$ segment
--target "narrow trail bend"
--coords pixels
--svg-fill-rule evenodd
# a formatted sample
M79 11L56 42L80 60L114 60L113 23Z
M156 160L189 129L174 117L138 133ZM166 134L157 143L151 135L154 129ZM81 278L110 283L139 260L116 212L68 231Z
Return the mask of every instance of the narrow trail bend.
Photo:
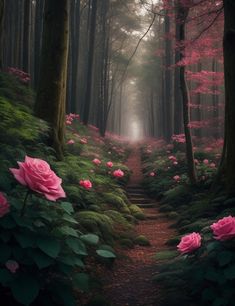
M164 242L175 235L175 231L169 227L171 223L159 213L156 202L147 196L141 186L142 177L140 149L135 148L131 154L127 162L127 166L133 171L130 181L127 187L127 193L131 203L135 204L142 208L146 216L146 220L140 222L135 228L137 235L143 235L149 239L151 246L146 247L138 246L132 249L124 250L124 256L115 261L113 269L107 272L104 278L104 290L107 300L110 301L112 306L157 306L161 304L160 301L161 297L158 291L157 285L152 282L152 277L156 272L156 263L153 257L157 252L168 249Z

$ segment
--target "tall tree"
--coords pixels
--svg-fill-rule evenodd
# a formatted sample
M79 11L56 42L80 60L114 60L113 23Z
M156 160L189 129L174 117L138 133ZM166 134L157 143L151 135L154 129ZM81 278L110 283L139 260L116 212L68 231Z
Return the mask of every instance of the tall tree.
M0 0L0 69L2 69L3 65L3 26L4 12L5 0Z
M25 72L29 72L29 56L30 52L29 51L30 33L30 7L31 1L29 0L24 0L24 21L23 40L23 69Z
M63 156L64 131L65 111L66 90L67 72L68 49L69 25L69 11L68 0L47 0L45 3L43 31L42 45L40 71L39 82L35 106L35 114L39 117L47 121L51 127L49 143L56 150L57 156L60 160Z

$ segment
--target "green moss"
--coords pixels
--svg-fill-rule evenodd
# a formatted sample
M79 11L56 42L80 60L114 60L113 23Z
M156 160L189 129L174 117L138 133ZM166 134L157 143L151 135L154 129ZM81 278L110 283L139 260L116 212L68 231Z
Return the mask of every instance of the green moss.
M134 213L133 216L138 220L145 220L146 218L145 214L142 212L136 212L138 213Z
M161 251L157 253L154 257L156 260L168 260L174 258L180 254L176 251L174 250L167 250L165 251Z
M122 245L121 246L128 248L133 248L134 247L134 243L131 239L125 238L122 239L118 242Z
M135 243L136 244L137 244L141 246L149 246L151 245L148 239L143 235L140 235L136 237L134 241Z
M131 224L126 220L122 214L117 211L112 210L108 210L104 212L105 214L106 215L113 220L114 223L117 223L121 225L125 228L127 229L127 230L132 228Z
M127 205L121 196L114 193L108 192L103 194L103 201L111 205L118 210L124 213L130 213L130 211Z

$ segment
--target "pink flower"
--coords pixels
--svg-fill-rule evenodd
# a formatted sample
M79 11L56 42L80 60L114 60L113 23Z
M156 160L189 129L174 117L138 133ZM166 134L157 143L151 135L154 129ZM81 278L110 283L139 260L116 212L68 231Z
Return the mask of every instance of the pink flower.
M7 201L7 200L4 195L0 192L0 217L2 217L10 211L10 207Z
M175 156L169 156L168 159L172 161L176 161L177 160Z
M178 165L178 162L176 161L173 162L174 165Z
M90 180L80 180L79 185L80 183L80 186L84 187L86 189L91 189L92 188L92 184Z
M210 163L210 167L213 168L217 167L216 166L216 164L214 163Z
M112 168L113 167L113 163L110 161L106 163L107 167Z
M208 159L204 159L203 162L206 166L207 165L209 164L209 160Z
M151 172L150 174L149 172L149 176L154 177L155 176L155 172Z
M19 269L19 265L16 261L12 260L8 260L5 264L6 268L12 273L17 273L15 272Z
M230 239L234 237L235 237L235 217L230 216L222 218L215 223L214 223L210 226L213 232L214 236L215 239L223 241Z
M198 159L194 159L195 166L196 165L200 164L199 163Z
M71 140L67 141L67 144L74 144L76 142L74 140L70 139Z
M186 235L182 237L180 242L177 246L178 249L182 254L189 253L197 249L201 246L201 237L199 233L197 233L193 232L193 233Z
M100 165L101 163L101 161L99 159L95 158L95 160L94 158L92 162L96 165Z
M180 176L178 175L176 175L172 178L177 182L181 181L180 180Z
M55 201L60 198L65 198L66 195L62 187L61 188L62 179L57 176L54 171L51 170L50 165L46 161L39 159L25 156L25 162L18 162L19 169L11 168L9 169L12 173L17 181L24 186L26 186L30 189L36 192L44 195L48 200Z
M87 144L87 139L85 138L81 138L80 141L81 144Z
M120 169L117 169L119 170L115 170L113 173L113 176L116 177L123 177L124 176L124 172Z

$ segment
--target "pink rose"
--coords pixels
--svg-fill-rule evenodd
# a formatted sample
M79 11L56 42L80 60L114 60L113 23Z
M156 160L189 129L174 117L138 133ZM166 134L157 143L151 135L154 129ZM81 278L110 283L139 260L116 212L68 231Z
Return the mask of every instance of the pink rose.
M0 192L0 217L2 217L10 211L10 207L7 201L7 200L4 195Z
M85 189L89 189L92 188L92 184L90 180L80 180L79 184L81 184L79 185L85 188Z
M210 167L213 168L217 167L216 166L216 164L214 163L210 163Z
M182 237L180 242L177 246L178 250L183 254L185 253L189 253L197 249L201 246L201 237L199 233L197 233L193 232L193 233L186 235Z
M222 218L215 223L214 223L210 226L213 232L214 236L215 239L223 241L230 239L234 237L235 237L235 217L230 216Z
M206 166L207 165L209 164L209 160L208 159L204 159L203 162Z
M36 192L44 195L48 200L55 201L60 198L65 198L66 195L62 187L61 188L62 179L57 176L54 171L51 170L50 165L46 161L39 159L26 156L24 162L18 162L19 169L11 168L9 169L12 173L17 181L23 185Z
M172 178L177 182L181 181L180 180L180 176L178 175L176 175Z
M92 162L96 165L100 165L101 163L101 161L99 159L95 158L95 160L94 158Z
M178 165L178 162L176 161L173 162L174 165Z
M123 177L124 176L124 172L120 169L117 169L119 170L115 170L113 173L113 176L116 177Z
M176 161L177 160L175 156L169 156L168 159L172 161Z
M74 140L70 139L71 140L67 141L67 144L74 144L76 142Z
M155 175L154 171L153 173L152 171L149 175L149 176L154 177Z
M12 273L17 273L15 272L19 269L19 265L16 261L12 260L8 260L5 264L6 268Z
M112 168L113 167L113 163L110 161L106 163L107 167Z

